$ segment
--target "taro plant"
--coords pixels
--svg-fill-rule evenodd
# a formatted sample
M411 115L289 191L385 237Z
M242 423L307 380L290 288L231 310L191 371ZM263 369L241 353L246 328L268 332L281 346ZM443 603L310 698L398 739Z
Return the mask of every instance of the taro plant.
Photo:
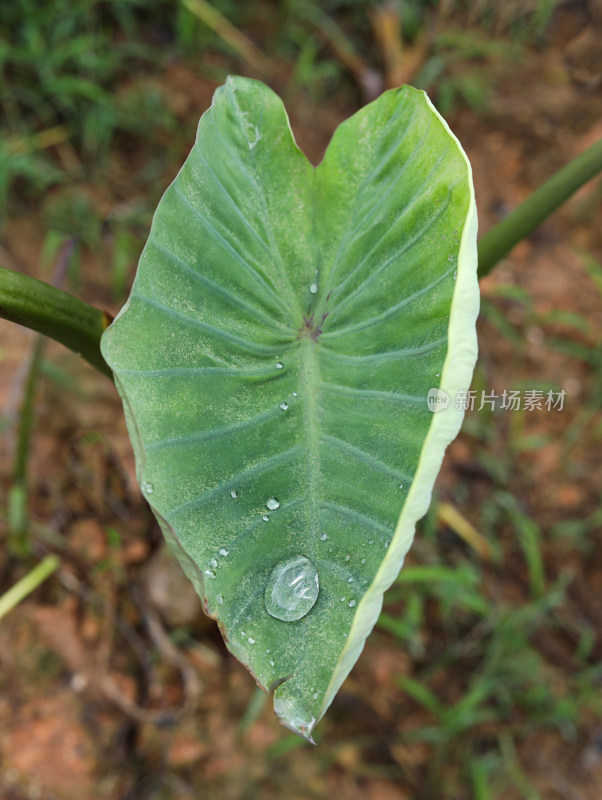
M339 126L321 164L314 169L295 144L282 103L265 85L248 79L229 78L200 122L196 141L185 164L159 204L128 301L115 320L66 293L4 269L0 273L1 315L62 341L116 381L135 454L139 483L170 545L202 599L207 613L216 618L230 650L274 696L275 710L282 723L308 739L361 652L380 610L384 593L398 574L420 518L426 512L444 451L461 426L462 414L452 403L433 414L437 401L468 389L477 354L475 323L478 311L476 212L470 165L457 140L424 93L408 87L387 92ZM483 274L602 166L602 143L598 143L556 175L480 243L480 269Z

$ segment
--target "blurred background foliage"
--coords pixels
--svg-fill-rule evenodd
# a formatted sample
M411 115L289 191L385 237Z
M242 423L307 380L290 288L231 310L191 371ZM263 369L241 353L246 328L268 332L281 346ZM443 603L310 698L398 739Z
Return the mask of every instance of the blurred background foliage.
M234 662L161 545L160 535L134 484L132 459L116 394L108 382L58 348L4 322L0 326L1 457L0 596L49 552L61 558L55 575L0 622L0 789L3 798L158 798L327 797L432 800L597 800L602 794L602 572L600 490L602 483L602 230L602 183L594 181L482 283L481 356L472 388L567 390L563 412L474 410L447 456L429 514L422 523L408 564L386 597L385 609L363 655L317 732L317 750L279 728L249 676ZM482 230L492 225L551 173L602 134L602 4L597 0L457 0L322 0L214 0L11 0L0 5L0 262L64 287L115 313L127 295L156 203L189 151L199 117L228 73L264 79L285 99L299 143L316 164L338 122L386 88L406 82L427 90L465 146L473 163Z

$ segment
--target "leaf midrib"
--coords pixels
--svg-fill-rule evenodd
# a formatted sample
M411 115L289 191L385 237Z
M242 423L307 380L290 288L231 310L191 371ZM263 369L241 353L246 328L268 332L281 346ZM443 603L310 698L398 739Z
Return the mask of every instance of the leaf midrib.
M306 433L307 451L307 489L308 529L311 535L317 535L319 528L319 495L321 487L319 403L319 397L321 380L315 340L309 336L304 336L300 343L301 379L302 390L305 394L303 406L303 425Z

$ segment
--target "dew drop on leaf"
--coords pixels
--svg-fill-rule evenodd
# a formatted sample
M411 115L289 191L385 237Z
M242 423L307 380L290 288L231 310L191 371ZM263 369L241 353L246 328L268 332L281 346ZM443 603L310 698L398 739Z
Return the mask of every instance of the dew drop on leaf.
M211 558L208 563L209 563L209 565L212 569L216 569L218 567L218 563L217 559L213 558Z
M232 490L230 493L231 497L234 499L236 499L238 497L238 493L236 490Z
M222 547L221 549L220 547L219 554L222 556L226 556L230 553L229 552L228 548L224 547Z
M153 493L153 484L149 482L144 481L141 485L142 490L145 494L149 495Z
M270 521L269 520L269 516L266 514L264 514L262 518L264 522Z
M326 541L328 538L327 534L326 533L322 533L320 537L321 542L322 541Z
M296 621L301 619L309 612L316 602L319 592L319 582L317 570L311 561L305 556L299 554L282 560L276 564L271 573L266 586L264 596L266 610L272 617L284 621Z
M350 601L349 599L348 606L351 608L355 607L356 603L357 602L353 599L351 599Z
M281 402L279 407L280 407L281 410L286 411L288 408L288 403L284 401L282 402Z
M216 597L216 601L219 605L223 604L224 599L222 594L218 594Z
M312 294L316 294L318 290L318 286L316 283L312 283L310 286L310 293Z
M267 500L266 505L269 510L275 510L279 508L280 504L280 503L277 499L272 497Z
M283 364L281 362L277 362L275 366L276 366L276 369L281 369L283 368Z

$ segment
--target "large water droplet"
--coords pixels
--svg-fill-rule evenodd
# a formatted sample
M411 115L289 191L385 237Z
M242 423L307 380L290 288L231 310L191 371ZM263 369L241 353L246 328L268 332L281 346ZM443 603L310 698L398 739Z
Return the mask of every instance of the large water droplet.
M326 541L328 538L327 534L326 533L322 533L320 537L321 542L322 541Z
M281 362L277 362L275 365L276 369L281 369L283 368L283 364Z
M357 602L353 599L351 599L350 601L349 599L348 606L351 608L355 607L356 603Z
M279 408L284 411L288 410L288 403L284 401L280 403Z
M238 493L237 491L233 489L230 493L232 498L235 499L238 497Z
M292 396L295 397L299 396L298 395L298 394L295 390L293 393L292 391Z
M266 505L269 510L275 510L279 508L280 504L280 503L277 499L272 497L273 498L269 498L266 502Z
M219 554L222 556L226 556L230 553L229 552L228 548L224 547L223 547L219 549Z
M319 582L317 570L313 564L306 556L296 555L279 561L273 569L266 585L264 597L266 609L271 616L280 620L292 622L302 618L309 612L316 602L319 592Z
M310 293L315 294L318 292L318 287L317 283L312 283L310 286Z

